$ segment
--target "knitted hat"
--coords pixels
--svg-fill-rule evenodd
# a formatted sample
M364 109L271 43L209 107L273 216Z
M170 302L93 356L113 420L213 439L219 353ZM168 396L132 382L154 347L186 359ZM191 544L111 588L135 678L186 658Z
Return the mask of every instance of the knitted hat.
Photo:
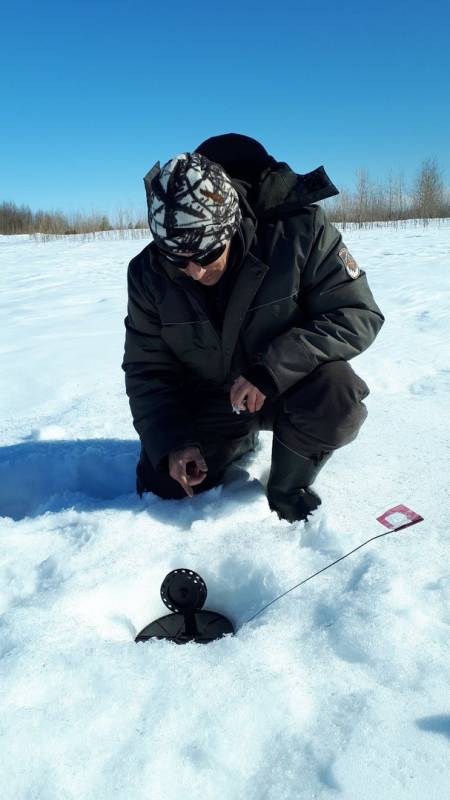
M241 220L238 195L228 175L221 166L198 153L185 152L178 155L169 161L160 169L159 161L144 178L147 197L149 226L156 244L167 250L175 252L206 252L230 240L238 227Z

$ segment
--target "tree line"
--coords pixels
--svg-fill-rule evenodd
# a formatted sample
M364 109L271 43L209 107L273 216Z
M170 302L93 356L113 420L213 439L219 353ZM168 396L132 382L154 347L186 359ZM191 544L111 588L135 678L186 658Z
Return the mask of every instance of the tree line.
M401 173L395 176L391 172L385 185L372 181L367 170L361 169L356 172L356 185L353 192L344 189L335 197L322 202L330 219L344 226L348 223L355 223L361 227L379 222L388 222L397 220L416 219L427 221L434 218L450 218L450 192L445 187L441 169L434 157L424 160L412 186L408 189ZM2 202L0 206L0 234L39 234L62 235L118 230L134 230L148 227L145 215L135 215L122 211L117 212L116 219L111 221L106 215L93 213L89 215L79 214L68 215L61 212L32 211L27 205L18 206L12 202Z
M355 223L361 227L378 222L387 222L410 219L417 219L425 222L431 219L450 217L450 192L445 187L441 170L435 158L424 160L411 188L409 190L401 173L395 176L391 171L385 185L371 181L368 171L364 169L357 170L355 191L351 192L344 189L335 197L323 202L330 220L342 224L345 228L346 223Z
M26 205L19 206L12 202L2 202L0 206L0 234L26 234L61 235L84 234L114 230L128 230L144 228L147 224L146 218L135 216L133 219L131 214L120 210L113 221L107 215L94 213L88 214L77 213L69 215L59 211L50 212L39 210L34 212Z

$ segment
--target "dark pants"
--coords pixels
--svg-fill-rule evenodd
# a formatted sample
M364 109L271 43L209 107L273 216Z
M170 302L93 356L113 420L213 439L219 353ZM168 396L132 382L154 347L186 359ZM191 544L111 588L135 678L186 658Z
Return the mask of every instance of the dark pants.
M204 481L193 488L195 494L207 490L220 483L228 466L247 452L255 448L259 430L269 430L289 448L315 461L320 461L323 454L336 450L354 440L367 416L367 410L362 400L370 394L367 385L345 360L324 363L274 401L266 400L260 412L253 414L247 411L236 414L231 409L228 392L213 392L190 398L191 412L195 421L197 437L208 467L208 474ZM150 491L164 498L182 498L187 496L183 488L170 477L167 469L162 471L154 469L141 446L141 456L137 468L137 491L141 497L144 491Z

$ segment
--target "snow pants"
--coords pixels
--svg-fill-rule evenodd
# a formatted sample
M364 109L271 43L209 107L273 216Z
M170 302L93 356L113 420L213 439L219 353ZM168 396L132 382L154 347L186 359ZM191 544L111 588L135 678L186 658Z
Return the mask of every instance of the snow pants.
M272 401L266 399L261 410L255 413L244 411L239 414L232 412L228 391L215 391L190 398L190 404L200 448L208 466L207 476L201 484L192 487L195 494L208 490L221 482L228 466L246 453L256 448L259 430L269 430L285 445L295 452L319 462L324 454L338 449L354 440L367 416L367 409L362 400L369 395L369 388L345 360L323 363L287 391ZM136 489L141 498L143 492L150 491L164 498L180 499L187 496L181 485L170 477L167 467L154 469L141 445L141 455L137 467Z

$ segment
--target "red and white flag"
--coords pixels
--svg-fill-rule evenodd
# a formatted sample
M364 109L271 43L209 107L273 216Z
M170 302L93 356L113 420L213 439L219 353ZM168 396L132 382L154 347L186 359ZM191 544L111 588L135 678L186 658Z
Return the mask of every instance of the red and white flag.
M391 531L404 529L421 521L423 521L423 517L421 516L404 505L398 505L384 512L380 517L376 518L380 523Z

